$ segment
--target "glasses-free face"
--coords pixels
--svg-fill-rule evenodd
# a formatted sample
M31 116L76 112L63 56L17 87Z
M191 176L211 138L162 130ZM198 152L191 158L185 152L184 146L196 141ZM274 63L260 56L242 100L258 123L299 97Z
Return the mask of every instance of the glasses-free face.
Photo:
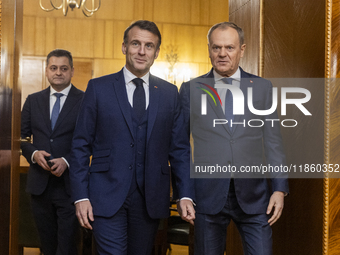
M217 28L217 29L213 31L210 37L210 41L208 46L209 50L209 56L211 60L211 63L215 71L222 76L228 77L234 74L238 68L240 60L243 56L245 48L245 44L240 45L239 36L236 30L230 27L226 29Z
M72 79L74 72L74 68L70 67L69 61L67 57L58 57L52 56L49 60L45 73L48 80L52 87L57 91L61 91L67 87L71 82L71 77Z
M158 43L158 37L152 33L146 30L143 30L137 27L133 27L128 33L128 40L127 44L123 43L122 46L122 51L125 56L126 54L126 68L131 72L138 77L142 77L148 72L154 61L158 56L159 52L159 48L157 47Z

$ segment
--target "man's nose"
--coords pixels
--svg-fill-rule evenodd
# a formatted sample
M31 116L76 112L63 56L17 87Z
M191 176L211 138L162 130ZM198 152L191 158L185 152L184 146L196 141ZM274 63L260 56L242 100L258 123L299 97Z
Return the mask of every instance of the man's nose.
M220 58L221 57L225 57L227 54L227 50L226 49L222 47L219 53Z
M139 52L137 52L141 55L144 55L145 53L145 46L143 45L141 45L139 49Z
M60 75L62 73L60 68L57 68L56 73L58 75Z

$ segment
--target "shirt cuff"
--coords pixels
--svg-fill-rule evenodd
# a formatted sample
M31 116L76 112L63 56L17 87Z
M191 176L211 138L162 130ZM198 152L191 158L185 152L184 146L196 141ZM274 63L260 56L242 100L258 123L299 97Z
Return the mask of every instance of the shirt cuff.
M31 159L32 163L35 164L36 164L36 160L35 162L34 157L35 153L39 150L35 150L32 154Z
M62 158L65 162L67 165L69 169L70 167L68 161L63 157Z
M178 202L182 200L187 200L191 201L194 206L196 206L196 205L192 199L188 197L184 197L180 199L177 199L176 202Z
M74 202L74 204L76 204L83 201L89 201L89 199L87 198L83 198L85 199L80 199Z

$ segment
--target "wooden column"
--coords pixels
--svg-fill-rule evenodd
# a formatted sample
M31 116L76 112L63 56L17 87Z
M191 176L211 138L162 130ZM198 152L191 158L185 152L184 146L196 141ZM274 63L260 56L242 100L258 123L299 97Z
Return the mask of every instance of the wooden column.
M247 49L248 53L241 62L241 66L245 66L246 70L267 78L325 78L325 47L326 1L290 0L252 0L248 1L238 0L230 0L230 19L245 29ZM329 190L332 180L328 183L322 179L309 179L289 179L290 194L285 200L285 206L282 217L273 227L273 249L275 255L298 254L304 254L317 255L321 254L325 246L325 233L331 234L332 227L323 227L326 221L325 216L330 213L329 208L323 208L323 200L327 199L331 208L331 200ZM323 110L325 104L327 105L327 93L335 97L334 91L324 92L325 86L310 87L304 83L299 84L273 85L279 88L284 86L291 87L304 87L310 90L313 98L307 107L312 113L313 117L302 116L299 110L289 112L291 118L300 122L296 128L281 128L287 159L287 163L295 165L317 163L322 164L328 161L323 157L327 150L327 140L323 135L328 133L326 124L324 128L324 121L328 112ZM329 116L339 119L335 113L336 105L329 112ZM329 146L330 156L337 143L333 147L331 142ZM328 162L335 164L337 159L333 158ZM258 70L251 70L251 66L256 66ZM329 136L337 136L335 132ZM334 213L338 206L334 205ZM334 219L340 216L334 215ZM333 100L333 104L337 101Z
M1 62L0 85L0 209L0 254L9 254L14 255L18 254L18 229L19 187L19 153L20 145L19 141L20 133L21 88L20 81L21 37L22 31L23 4L22 0L1 0Z
M340 84L339 80L340 76L340 67L339 63L340 59L340 49L339 45L340 37L340 0L326 0L326 22L325 29L326 33L325 40L326 47L325 54L325 75L326 79L325 96L325 164L340 163ZM339 213L340 201L339 195L340 191L340 180L333 178L329 175L330 178L324 180L324 208L323 255L335 255L340 253L340 211Z

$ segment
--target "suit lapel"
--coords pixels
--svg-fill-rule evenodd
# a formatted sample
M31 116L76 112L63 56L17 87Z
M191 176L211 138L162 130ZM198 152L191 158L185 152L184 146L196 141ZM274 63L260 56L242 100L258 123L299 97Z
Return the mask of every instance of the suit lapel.
M41 99L39 98L38 102L37 102L45 123L46 124L46 128L51 132L52 132L51 126L50 115L50 87L48 87L48 88L42 91L42 95Z
M119 104L121 110L127 124L129 128L131 134L135 139L134 131L133 133L133 128L132 115L131 106L128 100L124 77L123 73L123 69L116 75L115 75L113 87L115 91L118 104Z
M148 118L147 137L147 141L149 140L153 126L154 125L158 110L159 104L160 88L156 87L157 83L155 77L150 74L149 79L149 99L148 114Z
M62 122L65 118L70 112L78 102L77 97L77 92L76 88L72 85L71 84L71 88L64 104L61 110L54 128L53 131L58 130L58 128Z
M217 118L221 119L225 119L226 118L222 108L225 105L221 105L218 101L217 103L217 107L215 104L211 98L212 97L208 97L208 101L211 107L216 114ZM209 72L205 78L211 78L207 81L210 81L210 83L209 85L213 87L215 90L215 84L213 72L213 69L211 69L210 74ZM229 128L228 125L222 125L226 131L227 131L230 136L232 133ZM216 91L217 93L217 90Z
M244 97L244 107L245 111L243 115L234 115L234 122L243 122L244 119L246 119L245 117L247 106L247 91L249 86L251 86L249 74L248 76L240 67L241 73L241 75L240 88ZM234 129L233 127L233 133L235 132L238 126L240 126L241 125L236 125Z

